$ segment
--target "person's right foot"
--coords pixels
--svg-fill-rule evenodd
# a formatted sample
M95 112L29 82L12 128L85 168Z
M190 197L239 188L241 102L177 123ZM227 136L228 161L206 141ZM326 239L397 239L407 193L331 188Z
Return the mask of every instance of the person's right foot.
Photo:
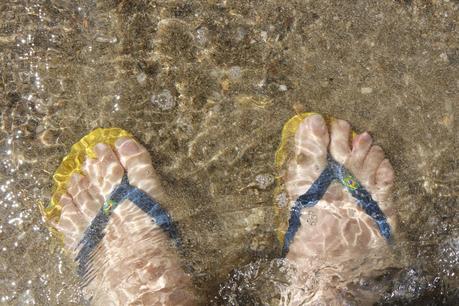
M98 305L189 305L194 304L195 300L190 277L182 270L178 254L165 231L157 225L151 217L126 198L113 211L106 227L104 236L91 255L90 267L86 276L88 282L85 289L86 295L91 298L91 303ZM131 138L119 138L116 143L115 150L105 144L97 144L94 149L98 159L87 158L83 167L84 175L74 174L68 184L67 193L63 195L60 202L62 209L60 220L57 227L64 235L64 244L76 256L81 248L80 242L83 238L85 231L117 185L121 182L124 172L126 172L130 183L161 203L164 194L154 170L148 153L145 148Z
M384 152L379 146L373 145L371 136L367 133L359 134L350 142L351 127L346 121L333 119L329 130L325 121L319 114L309 116L302 121L294 137L293 158L288 162L283 179L290 202L294 202L299 196L305 193L326 167L328 153L335 160L346 167L359 181L378 203L392 229L395 230L395 216L390 198L394 177L394 173L390 163L384 156ZM290 245L286 258L297 266L298 272L307 275L319 270L333 270L336 276L346 283L346 271L359 270L359 266L353 266L358 258L367 257L370 250L387 250L387 242L381 234L373 219L362 210L349 192L336 182L331 184L322 198L314 207L301 209L301 225ZM333 303L333 297L317 297L321 295L336 295L330 288L322 288L314 299Z

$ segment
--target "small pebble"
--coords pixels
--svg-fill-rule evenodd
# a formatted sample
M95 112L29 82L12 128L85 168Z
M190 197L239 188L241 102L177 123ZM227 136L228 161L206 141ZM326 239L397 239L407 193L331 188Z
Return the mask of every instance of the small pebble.
M239 42L243 40L247 34L247 30L245 28L241 27L239 27L236 32L235 39L236 42Z
M373 89L369 87L362 87L361 89L361 93L364 94L369 94L373 92Z
M45 114L47 111L47 107L45 101L42 99L37 98L33 100L35 108L36 111L41 114Z
M446 53L442 53L441 52L440 57L444 62L448 62L448 57Z
M113 37L101 35L97 37L94 39L98 42L103 43L115 43L119 40L115 37Z
M144 84L146 80L147 77L145 73L141 72L143 73L139 73L137 76L137 80L140 84Z
M56 130L46 129L48 130L44 130L39 136L39 138L42 144L48 146L50 146L56 144L59 135L58 132Z
M280 86L279 84L279 91L283 91L281 92L287 91L287 89L288 89L286 85L281 84Z
M284 192L280 193L277 197L277 200L278 206L282 208L287 206L288 202L288 198L286 193Z
M229 70L228 76L232 79L236 79L240 78L241 74L241 68L238 66L232 66Z
M265 42L267 41L268 33L265 31L261 31L260 34L263 41Z
M260 174L255 177L255 179L257 186L261 189L266 189L274 183L274 178L272 175L268 174Z
M35 305L36 303L36 302L31 290L29 289L27 289L20 294L17 300L18 304L21 305Z
M36 128L35 133L38 134L39 134L45 130L43 129L45 129L43 125L38 125Z
M196 40L199 44L203 45L209 40L207 39L208 33L208 29L204 27L200 28L196 31Z

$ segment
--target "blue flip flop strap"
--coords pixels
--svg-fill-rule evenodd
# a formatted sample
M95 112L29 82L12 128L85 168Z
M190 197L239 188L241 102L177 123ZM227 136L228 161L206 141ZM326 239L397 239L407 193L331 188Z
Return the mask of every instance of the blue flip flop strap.
M281 256L285 257L296 233L301 225L301 210L306 207L314 207L323 196L333 180L338 180L351 194L356 200L359 206L374 220L378 227L381 234L387 241L391 242L391 229L384 214L379 207L378 203L372 198L370 194L345 167L341 165L329 156L327 166L316 180L305 193L297 198L294 205L291 210L291 214L287 231L285 235Z
M289 221L289 226L284 239L284 245L282 251L282 255L284 258L288 251L290 243L292 242L295 235L301 225L300 216L301 218L301 210L306 207L312 207L317 204L320 199L322 198L329 186L335 178L334 175L333 170L328 164L327 166L316 180L310 187L306 193L297 198L294 205L291 210L291 213Z
M83 279L86 284L91 281L93 273L95 267L91 267L89 263L92 261L92 255L94 250L105 235L105 229L112 213L117 206L125 200L128 199L153 219L155 223L161 227L172 238L176 245L180 245L177 229L175 225L172 221L169 215L158 203L142 190L129 184L128 176L125 173L120 184L113 190L108 199L101 208L85 232L83 237L79 244L80 249L75 259L79 263L78 270L78 274Z
M351 173L351 172L330 157L329 158L329 165L332 167L336 177L339 181L351 194L356 200L358 205L364 210L366 214L370 216L376 223L382 236L389 242L391 241L391 232L390 227L384 214L381 210L377 202L373 199L371 195Z

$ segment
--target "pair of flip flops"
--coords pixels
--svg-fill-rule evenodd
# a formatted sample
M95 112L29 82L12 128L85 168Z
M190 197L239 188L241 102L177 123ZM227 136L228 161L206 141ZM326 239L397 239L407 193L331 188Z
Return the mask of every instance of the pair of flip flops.
M391 241L391 230L385 216L372 196L344 166L335 161L332 157L328 155L328 164L321 174L305 193L298 197L291 209L287 229L283 230L279 229L279 239L283 245L281 256L285 256L296 233L301 225L300 218L302 209L314 206L321 199L332 182L336 180L341 183L350 194L355 198L357 203L375 222L381 234L387 241ZM88 265L91 253L104 237L104 230L110 220L110 216L119 204L128 199L153 219L176 243L180 244L177 230L170 216L160 205L157 201L140 189L131 185L125 173L121 182L112 192L86 230L79 245L79 249L76 259L79 264L78 272L83 278L88 272ZM58 222L62 208L60 202L60 198L66 191L68 183L72 174L81 172L82 164L86 158L92 158L96 156L93 149L96 144L103 143L113 146L116 140L121 137L133 137L129 132L116 128L105 129L99 128L94 130L72 146L69 154L65 157L53 176L55 185L50 204L46 208L41 208L45 218L55 223ZM283 127L281 143L276 153L275 164L280 167L287 160L287 143L293 137L301 122L314 113L304 113L294 116Z

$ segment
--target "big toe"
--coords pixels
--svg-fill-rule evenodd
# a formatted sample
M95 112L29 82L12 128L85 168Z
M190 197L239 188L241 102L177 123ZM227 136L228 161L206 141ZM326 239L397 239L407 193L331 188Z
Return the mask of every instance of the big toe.
M324 119L321 115L313 114L302 121L295 135L295 154L299 163L305 165L313 163L322 164L325 162L327 155L327 149L329 142L328 128Z
M338 119L334 119L331 123L331 130L330 153L335 160L344 165L349 158L351 151L349 142L350 132L351 131L350 124L346 121Z
M61 216L59 222L56 226L56 228L64 233L64 243L68 248L73 250L77 245L81 238L83 232L88 224L88 220L82 213L78 206L74 202L71 196L67 194L62 195L60 199L60 203L62 207Z
M89 188L90 184L88 177L77 173L75 173L71 176L67 191L70 196L71 196L74 204L86 219L88 223L95 216L100 205L96 199L92 195Z
M91 183L90 190L95 198L101 196L106 200L116 185L120 183L124 171L116 155L109 145L98 143L94 148L97 158L93 159L88 158L85 162L83 169L85 174L87 175Z
M329 142L328 128L325 121L321 115L315 114L304 119L299 126L294 137L294 142L293 151L294 155L287 167L287 171L285 177L285 183L289 196L293 199L295 199L306 191L309 187L317 178L326 166L327 158L327 149Z
M143 190L157 199L163 196L163 192L159 180L153 167L149 153L144 147L134 140L130 138L119 138L115 144L117 154L122 165L126 169L128 177L130 183L138 188Z

